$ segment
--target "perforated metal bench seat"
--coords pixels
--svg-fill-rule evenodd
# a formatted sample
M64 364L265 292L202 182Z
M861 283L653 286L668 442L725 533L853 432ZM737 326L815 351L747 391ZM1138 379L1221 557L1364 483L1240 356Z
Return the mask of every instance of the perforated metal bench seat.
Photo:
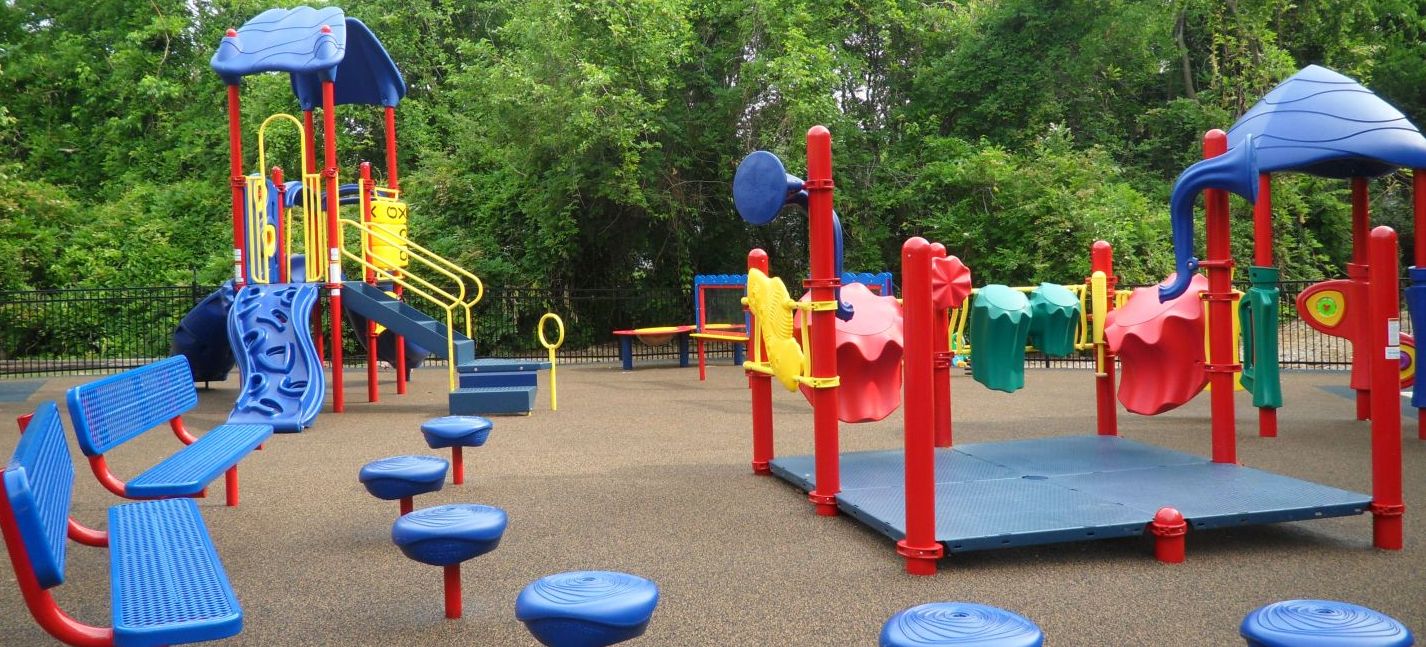
M242 611L193 499L167 499L118 505L109 509L111 593L115 645L124 646L164 645L214 640L236 635L242 630Z
M197 442L185 447L126 483L125 493L134 497L189 496L199 493L207 484L232 467L272 435L272 426L252 424L233 424L219 426L200 437Z

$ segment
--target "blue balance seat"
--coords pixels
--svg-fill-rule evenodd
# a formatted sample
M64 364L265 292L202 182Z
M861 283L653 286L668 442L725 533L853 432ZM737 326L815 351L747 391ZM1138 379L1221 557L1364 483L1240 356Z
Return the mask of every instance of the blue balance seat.
M451 415L428 420L421 425L421 430L429 447L434 449L461 446L481 447L486 441L494 424L487 418L476 416Z
M1369 608L1347 603L1327 600L1297 600L1277 601L1247 614L1240 627L1240 633L1252 647L1409 647L1415 643L1411 631L1397 620Z
M643 634L660 597L657 586L649 580L625 573L602 571L576 571L543 577L524 588L516 600L516 616L542 644L551 647L601 647L628 640Z
M490 506L471 504L450 504L421 509L402 516L393 524L392 540L408 558L433 566L451 566L494 550L498 546L507 524L507 515L503 510Z
M939 602L919 605L901 611L891 617L884 625L879 640L880 647L1039 647L1044 643L1042 632L1034 623L1019 615L992 606L960 602Z
M443 487L449 463L443 458L415 455L405 455L374 460L362 467L359 474L359 480L373 496L386 500L401 499L439 490Z

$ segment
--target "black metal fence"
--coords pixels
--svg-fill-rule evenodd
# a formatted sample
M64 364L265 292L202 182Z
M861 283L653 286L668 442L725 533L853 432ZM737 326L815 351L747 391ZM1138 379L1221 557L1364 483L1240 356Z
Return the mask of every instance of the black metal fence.
M0 292L0 376L112 372L134 367L168 355L174 329L183 315L215 288L195 284L186 286ZM669 289L581 289L559 290L523 287L491 287L477 309L474 329L480 355L521 358L545 357L536 339L536 324L546 311L562 316L568 333L559 354L561 363L590 363L618 361L618 344L610 331L637 327L693 323L693 297L685 291ZM1282 281L1279 353L1284 368L1344 368L1350 364L1351 350L1349 342L1314 331L1298 318L1294 301L1313 281ZM677 358L676 345L650 346L634 343L637 360ZM1087 355L1069 358L1029 357L1031 365L1090 367L1093 359ZM348 363L365 363L364 351L349 334L343 349ZM733 320L735 300L719 304L710 321ZM726 358L731 352L725 343L711 346L713 357ZM1411 332L1409 318L1402 314L1403 332Z

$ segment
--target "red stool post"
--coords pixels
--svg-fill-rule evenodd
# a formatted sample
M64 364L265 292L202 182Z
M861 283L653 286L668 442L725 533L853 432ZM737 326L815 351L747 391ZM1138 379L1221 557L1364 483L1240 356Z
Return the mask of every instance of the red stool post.
M1187 524L1179 510L1169 507L1164 507L1158 511L1149 526L1149 530L1155 537L1155 558L1159 561L1166 563L1182 563L1185 559L1185 536L1187 532Z
M449 619L459 619L462 614L462 605L460 567L458 563L443 566L445 609L445 617Z

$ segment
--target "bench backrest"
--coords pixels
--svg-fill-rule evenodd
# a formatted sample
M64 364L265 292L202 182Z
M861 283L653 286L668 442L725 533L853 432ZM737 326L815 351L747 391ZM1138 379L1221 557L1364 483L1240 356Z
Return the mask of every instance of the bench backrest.
M41 404L23 433L11 461L0 474L6 503L14 514L20 538L41 588L50 588L63 582L67 541L67 530L74 478L74 469L57 405L50 400Z
M197 405L197 395L188 361L185 356L179 355L70 389L67 398L69 411L80 447L87 456L100 455L121 444L188 411Z

